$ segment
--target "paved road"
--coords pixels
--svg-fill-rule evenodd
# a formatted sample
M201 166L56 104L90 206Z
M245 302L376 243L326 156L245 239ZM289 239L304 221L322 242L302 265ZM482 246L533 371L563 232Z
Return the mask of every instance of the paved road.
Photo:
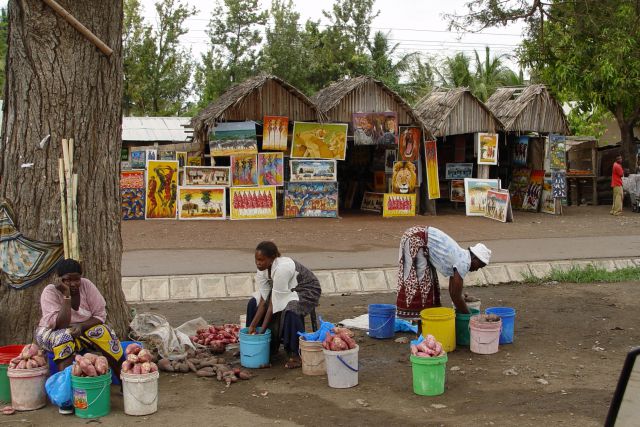
M493 251L493 262L525 262L611 258L640 257L640 235L624 236L522 239L509 239L484 241ZM140 250L128 251L123 254L122 275L129 277L175 275L234 273L252 272L255 268L253 261L253 250L183 250ZM285 254L298 260L310 268L318 270L361 268L381 268L397 266L397 248L377 248L355 252L334 252L330 251L294 252ZM476 242L460 242L464 248Z

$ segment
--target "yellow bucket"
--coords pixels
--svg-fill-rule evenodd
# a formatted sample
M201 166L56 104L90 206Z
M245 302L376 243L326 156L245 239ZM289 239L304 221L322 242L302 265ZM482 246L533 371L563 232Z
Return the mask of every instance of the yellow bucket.
M455 351L456 345L455 320L455 310L451 308L441 307L423 309L420 313L422 321L422 334L425 338L429 334L434 336L442 345L443 349L447 352Z

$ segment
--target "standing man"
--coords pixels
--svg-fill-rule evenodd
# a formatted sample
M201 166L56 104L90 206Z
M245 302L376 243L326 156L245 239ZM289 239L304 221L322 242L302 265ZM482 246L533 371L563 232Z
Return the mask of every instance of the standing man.
M623 199L623 195L622 178L624 175L624 171L622 165L622 156L618 155L613 165L612 172L611 185L613 192L613 203L612 208L610 212L611 215L622 215Z

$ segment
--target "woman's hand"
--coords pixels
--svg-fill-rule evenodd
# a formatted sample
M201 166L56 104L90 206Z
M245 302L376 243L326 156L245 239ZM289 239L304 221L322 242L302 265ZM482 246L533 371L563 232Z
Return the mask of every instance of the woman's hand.
M72 326L71 324L68 330L69 334L75 338L79 337L82 333L82 328L81 326L77 324L73 324Z
M248 334L250 335L254 335L256 334L256 330L255 326L251 325L253 326L249 326L248 330Z
M56 278L55 283L56 290L57 289L66 297L70 297L71 295L70 287L63 282L60 278Z

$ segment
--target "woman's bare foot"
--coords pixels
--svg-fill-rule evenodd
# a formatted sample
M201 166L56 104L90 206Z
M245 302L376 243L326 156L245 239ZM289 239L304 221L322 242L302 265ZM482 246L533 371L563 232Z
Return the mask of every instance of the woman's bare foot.
M296 356L291 356L285 365L285 368L290 369L296 369L301 367L301 361L300 357Z

